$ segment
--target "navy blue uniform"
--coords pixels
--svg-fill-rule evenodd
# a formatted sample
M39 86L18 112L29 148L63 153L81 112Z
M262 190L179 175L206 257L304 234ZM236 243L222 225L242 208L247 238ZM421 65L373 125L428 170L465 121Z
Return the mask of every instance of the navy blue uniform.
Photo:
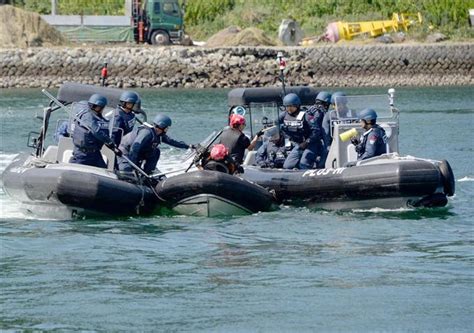
M332 122L336 120L347 119L349 120L343 122L352 122L349 119L353 119L352 111L346 107L344 108L341 106L337 112L333 109L325 113L322 123L323 139L325 145L327 149L329 148L332 143L332 139L331 128Z
M112 140L108 135L109 122L99 113L97 113L89 109L87 109L78 113L75 118L73 124L73 132L72 136L74 146L73 155L69 163L74 163L99 167L103 169L107 167L102 157L100 150L104 144L113 144Z
M128 157L133 163L139 166L145 161L143 168L144 171L149 174L154 170L160 157L160 150L158 146L162 142L178 148L189 148L189 145L181 141L173 140L164 133L158 135L154 129L146 126L141 126L125 136L122 140L120 147L120 149L124 155ZM133 171L132 166L124 159L119 157L119 169L125 171Z
M255 158L256 164L261 167L276 168L282 168L287 156L287 148L283 145L278 145L273 142L269 141L265 141L262 145L257 151Z
M119 106L114 110L111 121L113 125L112 138L115 144L119 146L122 137L123 137L132 131L135 123L135 114L132 112L127 113L123 111L122 107Z
M308 123L305 116L305 112L300 110L296 112L292 115L285 111L280 114L279 119L279 124L281 124L281 129L289 141L292 145L292 149L288 155L283 167L286 169L292 169L297 167L300 161L304 149L300 147L300 144L305 143L309 143L309 139L311 131Z
M360 143L356 146L356 150L358 154L358 160L362 160L381 155L386 153L386 135L384 129L377 125L373 125L373 127L367 131L361 136Z
M323 141L326 148L327 149L329 148L332 143L332 138L331 127L332 121L336 120L336 116L334 112L330 111L328 111L324 116L322 124L322 131Z
M308 139L308 146L303 152L300 162L300 169L311 169L320 165L316 165L317 159L319 157L319 161L321 161L323 153L323 135L322 124L326 109L323 105L314 105L306 111L306 119L309 125L310 129L310 135Z
M62 137L70 137L68 120L63 120L59 125L56 130L53 137L55 143L58 143L61 136Z
M242 164L245 152L245 149L247 149L251 143L249 138L243 133L237 129L227 128L222 133L220 137L219 143L223 144L228 150L230 155L239 165Z

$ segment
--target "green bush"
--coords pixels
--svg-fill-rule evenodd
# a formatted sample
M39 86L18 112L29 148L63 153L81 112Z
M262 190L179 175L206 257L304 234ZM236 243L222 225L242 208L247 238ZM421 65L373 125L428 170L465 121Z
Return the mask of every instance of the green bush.
M49 0L24 0L24 8L29 11L33 11L38 13L41 14L50 14L51 12L51 1Z
M315 0L187 0L185 19L187 30L194 38L203 39L230 25L237 25L242 28L257 27L271 35L276 36L279 25L282 19L293 18L300 23L307 35L321 34L329 22L335 21L354 21L390 19L393 12L404 13L414 13L421 12L425 22L423 27L416 28L418 32L429 32L428 27L456 36L471 38L473 34L473 29L468 27L468 8L474 8L474 0ZM57 0L57 10L59 14L110 15L124 15L124 0ZM44 14L50 12L50 0L11 0L12 4Z
M124 0L58 0L57 3L58 13L62 15L106 15L124 15Z
M56 4L57 14L66 15L124 15L124 0L57 0L57 6ZM21 7L27 10L37 12L41 14L51 14L51 0L12 0L12 4L16 6Z
M469 8L474 8L474 0L422 0L418 1L406 0L233 0L188 0L188 8L192 8L192 12L187 12L186 23L190 31L198 33L199 38L204 38L209 36L226 26L237 25L243 28L255 26L276 37L279 24L286 18L292 18L298 21L308 36L323 33L328 23L335 21L351 21L384 20L390 19L393 13L421 13L425 24L416 28L419 35L428 33L433 29L461 37L472 37L473 33L471 29L467 27ZM429 25L431 30L427 30Z
M195 25L204 22L214 21L227 12L233 9L235 5L235 0L193 0L187 2L185 17L186 23L190 25Z

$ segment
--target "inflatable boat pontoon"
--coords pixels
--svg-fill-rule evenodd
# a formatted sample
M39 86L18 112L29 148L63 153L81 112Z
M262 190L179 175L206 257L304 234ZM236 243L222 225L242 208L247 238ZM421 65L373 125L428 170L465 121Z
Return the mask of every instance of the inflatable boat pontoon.
M352 111L353 118L343 118L333 109L331 131L333 140L327 155L324 169L304 170L290 170L261 168L255 165L255 150L247 153L244 163L245 172L240 176L266 188L274 191L279 201L283 203L331 209L360 209L383 208L392 209L410 207L441 207L446 205L448 201L447 197L455 195L455 184L453 172L448 162L399 155L398 135L399 131L399 111L394 106L395 89L390 89L387 95L346 96L344 102ZM270 88L240 88L231 90L228 95L229 114L236 113L246 116L251 137L260 129L275 126L278 122L278 114L283 110L282 105L283 92L280 86ZM356 114L367 107L375 109L379 116L377 123L384 128L387 136L386 154L358 162L354 145L349 141L343 141L340 135L350 130L362 132ZM286 87L286 93L297 93L303 103L303 109L314 104L318 91L311 87Z

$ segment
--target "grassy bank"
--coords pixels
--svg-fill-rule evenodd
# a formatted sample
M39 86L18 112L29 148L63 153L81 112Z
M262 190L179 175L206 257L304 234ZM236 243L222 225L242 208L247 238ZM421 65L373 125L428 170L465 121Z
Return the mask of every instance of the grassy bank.
M415 26L410 29L410 36L414 39L422 39L430 32L435 31L445 33L453 40L464 40L474 38L474 28L469 27L468 8L474 8L474 0L313 0L187 0L186 19L187 30L193 39L205 39L222 29L232 25L236 25L242 28L255 27L262 29L270 36L276 37L279 24L286 18L294 18L301 26L307 36L322 34L329 22L338 21L356 21L389 19L394 12L411 13L421 12L425 21L422 25ZM116 15L123 15L124 11L123 6L125 0L57 0L59 14ZM42 13L49 13L51 0L12 0L13 3L26 9Z
M279 24L284 18L294 18L301 26L307 35L318 35L324 32L328 23L335 21L357 21L390 19L393 12L406 13L412 13L421 12L425 22L421 25L412 28L411 33L414 38L422 38L431 31L440 31L455 39L465 39L474 37L473 29L468 26L468 8L474 8L474 0L421 0L417 1L407 0L189 0L186 18L188 30L194 38L200 38L204 39L216 32L230 25L236 25L243 28L250 27L257 27L265 31L271 36L276 36Z

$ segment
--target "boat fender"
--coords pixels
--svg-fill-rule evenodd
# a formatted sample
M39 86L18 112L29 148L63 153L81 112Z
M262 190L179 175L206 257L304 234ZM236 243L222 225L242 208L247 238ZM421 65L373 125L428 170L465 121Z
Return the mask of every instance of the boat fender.
M444 193L448 196L453 196L455 192L455 181L454 174L450 165L447 160L442 160L438 166L442 178L442 182L444 189Z

